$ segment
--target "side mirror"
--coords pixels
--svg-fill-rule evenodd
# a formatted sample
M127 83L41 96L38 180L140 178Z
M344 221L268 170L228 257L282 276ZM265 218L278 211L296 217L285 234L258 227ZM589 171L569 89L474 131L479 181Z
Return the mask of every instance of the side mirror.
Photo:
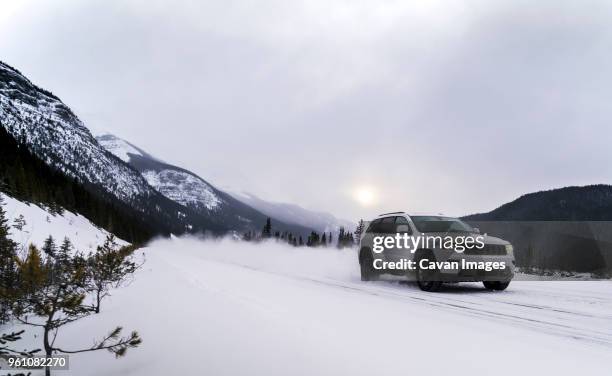
M397 225L396 230L397 233L405 233L410 232L410 226L406 224L399 224L401 225Z
M473 230L475 233L480 234L480 229L476 227L474 227Z

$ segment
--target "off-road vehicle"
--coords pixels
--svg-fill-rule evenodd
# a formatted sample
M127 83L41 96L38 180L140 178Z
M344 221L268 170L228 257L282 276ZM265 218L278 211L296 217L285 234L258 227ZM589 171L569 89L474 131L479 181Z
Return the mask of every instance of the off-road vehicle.
M376 280L381 274L389 274L403 276L416 282L423 291L437 291L444 282L483 282L485 288L492 290L503 290L507 288L514 275L515 262L512 245L507 241L480 233L479 229L472 227L459 219L436 214L409 214L405 212L394 212L380 215L369 223L360 240L359 261L362 281ZM428 239L411 248L399 247L390 240L381 249L381 239L392 237L419 239ZM461 244L466 238L476 239L471 248L448 246L435 241L439 238L445 240L456 240L456 244ZM411 267L402 268L397 265L406 265ZM499 268L490 268L491 264Z

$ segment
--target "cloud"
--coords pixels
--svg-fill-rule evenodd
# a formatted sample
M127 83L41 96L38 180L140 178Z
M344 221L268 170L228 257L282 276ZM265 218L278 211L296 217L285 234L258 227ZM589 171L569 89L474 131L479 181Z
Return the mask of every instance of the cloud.
M612 28L606 18L612 4L597 2L450 1L279 1L237 1L126 1L66 2L61 5L36 1L14 8L9 21L0 25L0 45L6 61L60 96L93 129L113 132L164 159L198 172L213 183L278 201L290 201L346 217L368 216L384 210L412 209L460 214L488 210L523 193L562 185L610 182L612 174L607 142L612 114L606 102L612 92L609 48ZM350 197L356 186L373 186L380 192L380 206L365 209Z

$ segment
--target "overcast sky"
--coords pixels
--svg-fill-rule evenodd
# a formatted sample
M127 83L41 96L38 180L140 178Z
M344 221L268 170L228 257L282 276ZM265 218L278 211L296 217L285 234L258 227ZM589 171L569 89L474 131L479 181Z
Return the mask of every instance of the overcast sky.
M264 199L296 203L310 209L324 210L351 220L389 210L439 211L457 215L490 210L524 193L563 186L612 182L612 2L570 1L328 1L228 1L48 1L0 0L0 59L18 69L37 84L53 92L69 105L94 133L111 132L169 162L190 169L220 188L250 192Z

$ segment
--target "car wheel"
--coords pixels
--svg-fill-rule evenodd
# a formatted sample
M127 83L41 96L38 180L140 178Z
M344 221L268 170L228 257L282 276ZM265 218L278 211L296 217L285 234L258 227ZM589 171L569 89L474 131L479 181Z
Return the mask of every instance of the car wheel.
M373 267L373 260L374 262L372 255L366 254L361 258L360 263L361 281L373 281L378 280L378 275Z
M509 286L510 282L510 281L505 282L499 281L483 281L484 287L489 290L503 291L504 290Z
M439 290L442 285L441 281L436 280L438 272L434 269L422 269L418 266L421 262L417 262L416 277L417 284L422 291L430 292L434 292ZM422 258L427 258L426 256Z

